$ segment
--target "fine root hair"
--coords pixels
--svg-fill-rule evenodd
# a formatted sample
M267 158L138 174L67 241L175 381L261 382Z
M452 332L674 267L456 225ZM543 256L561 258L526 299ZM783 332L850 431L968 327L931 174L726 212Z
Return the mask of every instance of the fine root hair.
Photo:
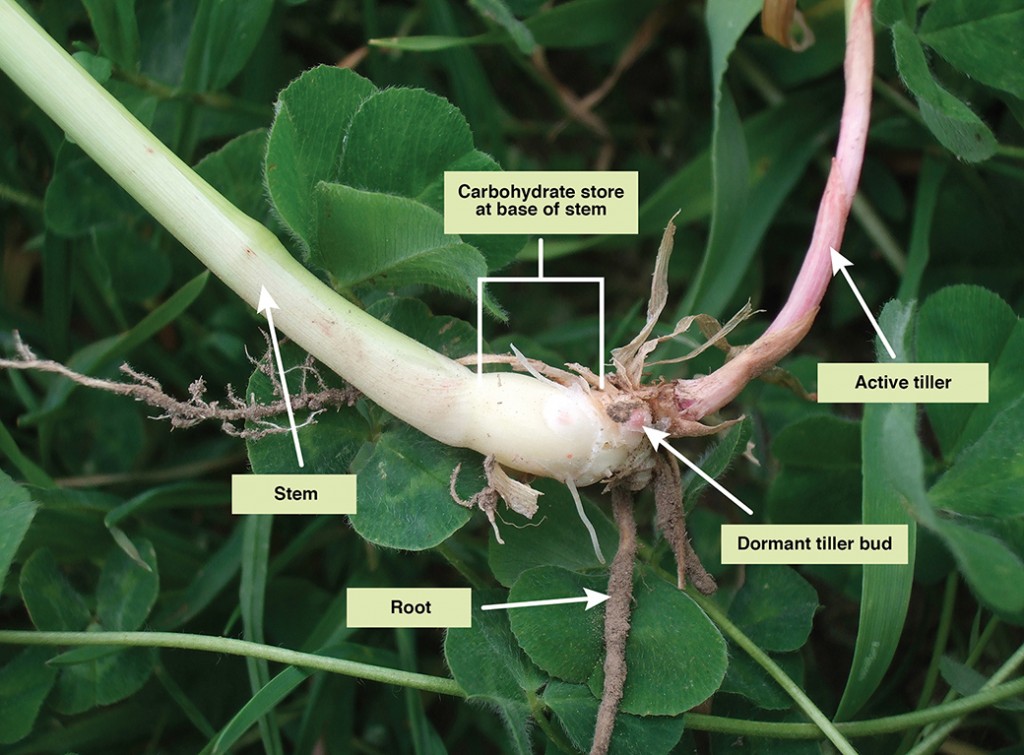
M0 369L41 372L59 375L81 386L130 398L159 410L154 419L168 420L174 429L189 428L207 421L220 422L224 434L255 441L268 435L289 432L289 425L278 425L273 419L287 413L281 385L268 352L260 359L249 357L255 368L269 378L276 399L267 403L258 403L253 395L242 399L229 384L223 400L206 400L206 381L199 377L188 386L189 398L182 400L169 395L157 380L122 363L120 370L128 381L109 380L82 374L57 361L38 358L15 331L13 340L15 353L13 359L0 359ZM360 394L354 388L330 388L321 375L312 357L308 355L303 363L292 368L301 372L300 388L291 398L293 410L310 412L299 427L315 423L316 416L329 409L336 409L354 404Z

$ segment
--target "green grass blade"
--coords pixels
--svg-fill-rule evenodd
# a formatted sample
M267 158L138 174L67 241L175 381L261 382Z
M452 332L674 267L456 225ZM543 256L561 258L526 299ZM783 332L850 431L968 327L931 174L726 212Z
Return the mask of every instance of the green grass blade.
M43 469L37 465L21 451L12 435L8 431L4 424L0 422L0 454L7 457L28 483L45 488L55 488L55 483Z
M230 752L233 745L254 725L258 723L263 726L262 722L272 718L274 708L309 676L311 672L291 666L286 669L262 686L209 743L202 751L202 755L215 755Z
M479 147L500 160L504 159L505 145L502 136L500 117L502 107L491 86L488 76L474 50L469 47L453 47L438 53L440 61L451 81L453 92L453 103L461 109L472 128ZM451 4L437 0L429 0L425 3L427 16L432 31L437 31L438 35L451 37L459 35L459 27Z
M404 693L407 722L410 730L413 752L417 755L432 755L436 751L431 746L431 742L428 738L431 731L431 725L426 715L422 697L416 690L406 689ZM397 628L395 632L396 643L402 668L408 671L415 672L417 668L415 635L412 629L404 628Z
M744 30L760 9L761 3L754 0L713 0L708 3L705 16L712 52L713 125L711 153L712 183L712 217L710 234L701 265L683 306L689 312L700 298L711 267L720 262L739 228L747 200L749 164L747 145L738 111L724 80L728 59ZM742 273L736 270L735 274L738 278Z
M851 670L836 716L837 720L850 719L871 698L892 662L906 618L913 578L916 540L916 524L904 504L904 495L896 481L903 470L920 468L920 448L914 435L916 413L914 404L870 404L865 406L862 434L863 481L862 520L863 524L907 524L909 537L907 565L864 564L859 624ZM880 323L897 353L897 361L911 361L909 345L912 335L912 306L892 302L883 310ZM911 438L910 442L890 432L894 424L900 424Z
M940 188L947 171L948 163L926 155L923 161L918 181L918 188L914 211L907 263L900 286L897 298L905 303L918 298L921 279L930 256L930 235Z
M154 668L154 675L164 688L168 695L178 706L191 723L205 736L209 738L213 737L217 734L201 709L192 700L188 693L183 689L162 664L158 663Z
M199 569L186 589L165 604L162 611L152 622L153 628L159 630L169 630L181 627L207 608L234 578L240 567L244 526L239 525L216 551L210 555L203 567Z
M260 688L217 734L210 733L210 740L202 752L207 755L229 752L234 744L254 725L271 713L277 704L284 699L313 673L309 670L296 667L290 667L279 673ZM341 658L351 657L358 654L352 650L359 647L342 643L355 631L338 619L344 614L345 593L339 593L328 609L324 611L323 618L319 624L313 628L304 644L303 650L315 650L318 655ZM297 747L295 751L300 752L306 751L303 747ZM307 699L307 706L312 703Z
M412 52L434 52L485 44L492 44L500 42L502 38L501 33L487 33L479 35L466 37L436 35L429 35L382 38L368 40L371 46L385 49L400 50Z
M273 522L273 516L254 515L247 517L243 526L242 567L239 598L245 640L264 644L263 626L270 540ZM283 749L280 734L273 715L273 705L269 705L259 717L260 730L266 752L272 755L282 755ZM247 658L246 662L252 691L255 696L270 683L269 665L265 659Z

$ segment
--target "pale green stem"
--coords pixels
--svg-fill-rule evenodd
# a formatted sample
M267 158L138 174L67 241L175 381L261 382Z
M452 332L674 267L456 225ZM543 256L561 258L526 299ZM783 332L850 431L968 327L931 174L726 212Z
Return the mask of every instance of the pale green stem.
M916 709L920 710L926 707L933 695L940 671L940 661L947 644L954 614L956 593L959 582L959 573L953 569L947 578L944 592L939 624L936 633L931 659L919 697ZM911 745L916 737L916 732L912 730L907 732L896 752L902 753Z
M142 126L130 113L69 56L12 0L0 0L0 66L65 132L189 250L254 308L265 284L282 308L274 319L280 329L334 367L340 362L324 352L327 334L348 360L358 359L372 338L385 342L396 360L441 372L466 372L431 350L396 333L341 299L293 258L270 231L237 209ZM386 371L379 370L375 379L388 383Z
M289 254L274 234L231 204L168 149L66 53L14 0L0 0L0 66L65 132L195 256L254 308L265 285L281 309L273 317L278 329L396 417L447 445L471 448L516 470L586 485L605 479L627 462L630 452L647 442L641 431L625 433L587 395L516 373L476 375L467 368L379 322L335 293Z
M960 716L946 722L939 726L907 753L907 755L929 755L937 750L946 739L962 722L964 717ZM1024 644L985 682L978 692L982 692L993 689L1019 668L1024 661Z
M999 144L996 148L996 154L1006 157L1024 160L1024 147L1015 145L1009 145Z
M37 212L41 212L43 208L43 204L42 200L27 193L4 184L0 184L0 202L9 202Z
M1024 693L1024 679L1018 679L1011 682L995 686L958 700L915 712L869 720L838 723L835 727L843 734L852 738L856 738L889 734L960 716L989 707ZM685 717L687 728L713 732L777 739L821 739L824 735L816 725L805 723L785 723L741 720L700 714L688 713Z
M708 598L698 595L690 595L694 599L723 632L738 646L743 650L774 679L839 751L845 755L857 755L857 752L833 722L821 711L804 691L760 648L731 622L720 608Z
M701 607L712 621L739 647L743 650L770 675L812 721L812 726L835 744L844 755L858 755L843 735L843 725L832 722L770 656L728 619L727 615L713 600L691 588L686 593ZM674 582L677 577L654 564L650 564L650 568L670 582ZM764 725L762 721L757 725Z
M995 632L1001 624L1001 620L997 617L992 617L978 637L967 658L964 664L969 668L973 668L979 660L987 647Z
M307 653L230 638L185 633L163 632L45 632L0 630L0 644L41 645L143 647L154 647L211 652L257 659L348 676L457 697L466 697L465 693L455 680Z
M260 657L269 661L458 697L466 697L465 693L454 680L391 669L227 638L181 633L147 632L45 632L0 630L0 644L69 646L158 647ZM832 724L843 736L862 737L892 733L968 714L1024 693L1024 678L1010 682L994 684L966 697L920 711L870 720ZM817 723L779 723L734 719L708 715L688 713L685 717L687 727L698 730L781 739L822 739L826 734ZM729 622L723 629L748 652L753 643ZM711 614L720 622L721 614L712 604ZM787 689L796 686L790 679ZM541 710L530 702L535 713Z

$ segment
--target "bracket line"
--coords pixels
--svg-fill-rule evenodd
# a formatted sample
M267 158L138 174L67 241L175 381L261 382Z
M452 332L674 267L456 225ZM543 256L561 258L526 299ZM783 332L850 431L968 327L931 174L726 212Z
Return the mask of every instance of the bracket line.
M605 277L544 277L543 238L538 238L538 277L513 276L509 277L477 277L477 372L478 380L483 377L483 290L486 283L581 283L598 284L599 341L598 364L599 387L603 390L605 386Z

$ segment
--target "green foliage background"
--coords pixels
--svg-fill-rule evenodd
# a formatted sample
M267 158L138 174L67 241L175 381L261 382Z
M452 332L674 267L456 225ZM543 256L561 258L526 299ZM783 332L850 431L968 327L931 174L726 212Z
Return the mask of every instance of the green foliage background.
M548 239L547 274L606 277L610 344L626 341L639 326L658 236L674 212L679 229L670 275L675 310L727 318L749 298L771 314L780 307L802 259L838 126L844 29L842 1L800 2L816 44L799 55L769 42L753 24L760 2L625 0L426 0L46 1L21 3L123 104L236 205L271 228L315 271L378 318L453 357L472 353L475 277L534 273L533 244L524 238L445 236L439 188L444 169L639 170L640 235ZM717 528L738 514L697 479L683 481L693 543L722 586L712 601L673 589L671 555L653 530L653 502L640 499L641 549L628 684L612 750L619 753L826 752L814 727L799 740L779 739L787 724L805 720L794 689L838 722L862 753L934 752L957 716L940 702L1005 690L954 736L988 751L1007 751L1022 738L1018 648L1024 605L1024 273L1020 200L1024 175L1024 2L878 0L875 100L861 191L842 250L902 361L982 361L991 364L988 405L817 406L778 385L753 384L727 413L748 418L715 441L681 445L756 511L756 521L786 523L907 522L916 545L913 567L722 567ZM364 400L302 431L310 471L359 472L360 513L353 517L231 517L229 473L296 470L288 436L273 436L246 446L211 427L173 433L145 407L46 375L6 372L0 378L0 630L169 631L232 637L434 678L442 696L398 673L391 686L259 659L167 648L0 645L0 744L11 752L586 752L601 684L601 612L479 612L470 631L350 630L343 625L346 586L473 586L475 603L554 597L607 582L565 489L544 480L538 521L502 512L500 546L486 521L451 502L448 479L460 462L459 492L467 498L483 485L478 457L433 443ZM94 376L113 377L125 359L179 397L202 375L212 395L230 383L269 401L271 387L245 356L265 349L258 319L156 224L3 76L0 81L1 350L11 353L14 331L39 354ZM574 287L491 287L486 337L493 351L517 347L550 363L592 362L598 324L591 295ZM812 389L816 362L876 359L864 317L848 290L834 289L805 344L783 365ZM597 490L585 502L607 556L617 538ZM711 371L721 357L709 353L663 374L668 378ZM733 342L750 342L769 319L745 322Z

